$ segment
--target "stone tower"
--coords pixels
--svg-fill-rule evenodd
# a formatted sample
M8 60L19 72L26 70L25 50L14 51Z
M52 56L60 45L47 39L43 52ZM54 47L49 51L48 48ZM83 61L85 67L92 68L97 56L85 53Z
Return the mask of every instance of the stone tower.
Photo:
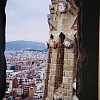
M77 18L78 8L73 0L68 0L70 1L64 0L51 0L51 4L49 6L50 14L48 14L48 22L50 30L49 32L50 38L48 42L47 41L48 52L47 65L46 70L46 74L44 88L44 92L42 100L72 100L73 94L73 87L75 88L75 85L73 86L73 81L74 83L76 76L76 74L75 69L76 71L74 60L75 62L76 56L74 52L75 48L75 43L74 43L77 31Z

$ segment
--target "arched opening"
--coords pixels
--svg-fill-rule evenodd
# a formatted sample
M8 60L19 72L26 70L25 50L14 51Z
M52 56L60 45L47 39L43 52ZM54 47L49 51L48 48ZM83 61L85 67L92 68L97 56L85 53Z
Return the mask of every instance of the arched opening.
M90 3L89 0L87 1L82 1L84 0L78 1L76 0L76 2L80 10L78 17L78 27L79 31L78 36L79 56L78 61L78 67L80 76L78 78L80 82L79 87L77 87L78 91L78 93L77 94L80 100L90 100L92 96L92 100L94 100L98 98L98 91L97 93L98 87L98 48L99 50L98 42L98 38L99 36L97 27L98 23L97 17L96 17L94 12L92 13L91 14L91 10L96 12L97 14L98 10L97 8L93 6L94 4L94 2ZM0 99L2 99L4 95L5 91L6 83L5 85L5 80L6 78L5 73L6 67L4 54L5 46L5 10L6 0L5 0L1 2L0 3L0 17L1 15L0 22L0 56L0 90ZM51 8L51 10L54 10L52 7ZM62 12L62 9L59 10ZM56 26L56 25L57 24L53 25ZM18 81L14 82L17 83L17 82ZM89 19L86 18L88 17ZM32 89L31 87L30 90ZM54 13L53 11L52 13ZM93 18L93 22L92 20ZM33 61L32 63L34 63ZM15 87L17 87L16 85ZM25 87L27 87L26 85ZM52 87L51 89L53 89ZM49 96L51 96L50 94ZM66 96L65 98L67 98ZM56 28L55 29L56 31ZM26 83L26 80L25 81Z

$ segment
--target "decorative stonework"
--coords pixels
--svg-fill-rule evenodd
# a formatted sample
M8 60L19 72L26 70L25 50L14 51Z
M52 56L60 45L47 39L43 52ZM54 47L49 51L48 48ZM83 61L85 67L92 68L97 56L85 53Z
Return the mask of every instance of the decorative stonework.
M48 16L48 22L50 30L49 35L50 33L50 38L48 42L49 47L48 50L48 58L47 62L46 75L44 87L44 94L42 100L72 100L73 96L73 82L75 78L72 77L75 76L73 70L74 72L74 60L75 62L74 45L75 35L77 31L74 30L76 24L78 8L77 7L73 1L67 2L69 1L63 0L51 0L52 5L49 5L50 14ZM66 4L66 9L64 8L64 11L59 11L62 10L62 6L63 6L65 7ZM57 43L56 47L54 47L54 41ZM74 12L72 9L74 4ZM60 3L63 2L64 4L64 5L62 3L61 6ZM60 8L59 9L59 4L60 6Z

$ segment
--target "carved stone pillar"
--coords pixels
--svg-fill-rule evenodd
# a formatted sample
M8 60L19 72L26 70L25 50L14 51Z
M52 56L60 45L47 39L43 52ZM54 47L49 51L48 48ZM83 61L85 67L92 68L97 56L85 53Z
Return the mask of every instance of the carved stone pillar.
M46 79L45 82L47 85L47 86L44 84L46 86L46 90L48 91L44 91L46 96L45 98L43 95L44 99L42 100L58 100L62 99L65 100L72 100L73 96L73 79L76 78L76 74L74 66L75 66L74 61L75 61L74 52L74 46L73 48L74 42L74 36L76 33L72 26L74 26L77 19L77 14L78 10L77 6L76 6L74 1L72 0L70 2L65 0L59 0L55 3L53 2L57 0L52 0L52 5L49 6L50 10L50 14L48 16L48 21L50 29L50 37L51 43L50 41L49 46L51 46L52 52L51 51L50 62L49 73L47 76L47 78L49 74L49 78ZM57 43L57 47L55 49L52 42L53 41L54 41Z

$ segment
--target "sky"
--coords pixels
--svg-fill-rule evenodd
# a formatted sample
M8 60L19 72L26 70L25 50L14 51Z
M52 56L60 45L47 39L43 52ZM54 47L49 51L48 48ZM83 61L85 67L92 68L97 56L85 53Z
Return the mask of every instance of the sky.
M7 41L24 40L29 41L44 42L48 40L49 36L49 29L47 19L47 14L49 14L49 8L50 0L9 0L7 1L6 10L6 21L7 19L6 26L6 41Z

